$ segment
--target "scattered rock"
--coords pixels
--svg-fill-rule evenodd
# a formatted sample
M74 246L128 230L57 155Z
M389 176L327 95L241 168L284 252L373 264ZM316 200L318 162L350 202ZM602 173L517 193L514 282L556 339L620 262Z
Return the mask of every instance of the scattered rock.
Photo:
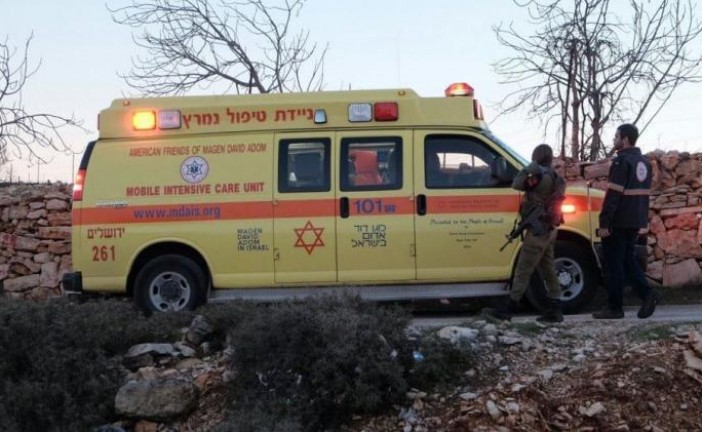
M185 337L186 341L190 343L195 346L198 346L207 340L208 337L212 334L214 330L212 326L207 322L203 316L197 315L193 320L187 331Z
M588 408L582 407L580 409L580 413L588 417L594 417L602 413L606 410L604 405L600 402L596 402L587 407Z
M172 419L189 413L196 405L198 398L198 391L193 383L183 380L158 379L152 380L131 381L120 388L115 399L115 410L120 415L132 418L160 421Z
M519 414L520 410L520 405L516 402L510 401L512 402L508 402L505 406L505 409L508 414L514 415Z
M546 382L550 381L553 376L553 370L547 368L538 372L538 376L542 379L543 382Z
M506 336L501 336L497 338L501 345L509 346L517 344L521 342L521 339L516 337Z
M488 400L486 404L486 408L490 416L495 420L502 418L502 413L495 403L491 400Z
M137 357L145 354L166 355L174 355L176 351L173 344L163 343L145 343L132 346L127 352L124 357L128 358Z
M694 350L684 350L684 357L686 364L688 368L702 372L702 358L698 357Z
M454 344L457 344L461 342L472 341L476 339L480 331L472 328L453 326L448 326L439 330L437 334L441 338L449 341Z
M466 392L461 394L460 393L459 397L464 400L469 401L477 399L479 396L479 394L471 392Z
M559 363L552 365L548 368L554 372L562 372L568 368L568 366L564 363Z

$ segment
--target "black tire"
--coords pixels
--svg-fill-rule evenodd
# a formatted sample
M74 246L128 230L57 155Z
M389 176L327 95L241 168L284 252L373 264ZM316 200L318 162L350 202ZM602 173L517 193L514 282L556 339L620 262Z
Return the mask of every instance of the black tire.
M555 263L556 271L561 287L561 305L564 313L576 313L580 311L591 302L600 283L600 273L591 253L577 244L567 241L557 241L555 245ZM535 272L530 281L530 285L526 292L526 296L530 304L542 313L546 309L548 302L547 292L542 278Z
M172 254L156 257L143 266L135 278L134 297L136 304L147 313L187 310L193 310L206 301L208 279L202 268L190 258L180 255Z

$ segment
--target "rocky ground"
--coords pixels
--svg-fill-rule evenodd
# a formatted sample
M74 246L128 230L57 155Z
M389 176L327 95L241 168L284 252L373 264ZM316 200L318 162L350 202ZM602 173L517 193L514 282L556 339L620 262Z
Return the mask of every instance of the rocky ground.
M479 347L482 360L475 369L467 371L468 384L442 393L427 394L419 390L408 394L408 407L398 408L398 415L359 420L350 430L357 431L516 431L553 430L576 431L697 431L702 430L702 341L699 334L702 324L688 324L684 325L601 322L571 323L548 327L532 324L499 327L475 320L469 327L478 330L473 343Z
M545 327L535 322L496 325L477 319L470 319L463 325L421 330L435 332L476 354L475 367L465 371L463 383L432 394L418 388L408 392L406 404L381 417L356 417L345 432L406 431L523 431L546 430L581 431L702 431L702 323L681 324L613 321L609 322L574 322ZM209 431L224 418L225 408L222 396L229 380L235 379L225 366L228 353L212 351L198 340L198 329L192 327L181 343L137 346L126 355L125 363L133 371L131 388L123 387L117 397L117 409L127 417L148 418L153 421L126 421L113 430L132 430L140 432L173 431ZM165 420L179 410L191 410L194 404L194 411L184 420L176 422ZM160 414L165 418L162 422L154 421Z

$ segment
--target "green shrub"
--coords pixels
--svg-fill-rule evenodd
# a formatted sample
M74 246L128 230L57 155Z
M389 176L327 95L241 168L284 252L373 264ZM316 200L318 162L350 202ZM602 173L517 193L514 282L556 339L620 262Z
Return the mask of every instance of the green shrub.
M301 419L297 415L297 413L290 412L282 406L275 408L269 403L265 404L254 404L244 408L238 409L232 416L232 420L219 425L211 432L258 432L262 431L271 432L305 432L309 430L303 426ZM278 415L271 415L271 413L277 411Z
M230 330L238 326L240 323L251 320L256 308L255 303L238 300L218 303L206 304L196 310L197 315L202 315L213 330L213 334L208 337L213 349L224 349L226 337Z
M231 395L234 409L229 425L222 425L220 431L259 431L261 425L285 422L291 427L298 424L304 431L321 430L348 420L352 414L378 412L392 404L402 401L407 387L405 375L411 362L405 331L409 318L407 314L398 309L381 308L352 297L337 298L326 297L297 302L289 302L257 307L250 319L242 322L230 334L234 351L233 368L238 372Z
M448 341L440 338L433 331L422 336L418 342L417 350L424 359L416 362L410 371L408 379L410 387L428 391L437 388L442 388L450 386L457 386L464 377L464 373L473 365L475 360L473 352L467 344L455 345Z
M215 345L220 345L228 332L234 354L231 366L236 375L230 394L231 417L216 432L248 432L259 431L288 432L321 430L346 422L353 414L380 412L393 404L405 402L405 392L410 386L429 391L437 384L448 383L469 367L469 353L431 336L409 341L405 333L409 319L408 314L399 308L382 307L350 297L326 297L299 302L288 302L269 305L241 302L207 305L198 311L215 330ZM179 330L189 325L195 315L189 312L154 314L146 319L131 303L117 300L88 302L80 304L59 300L41 304L0 299L0 432L84 431L115 421L114 398L125 374L120 357L134 344L149 342L172 342L180 337ZM412 349L420 350L426 359L416 363L412 359Z
M9 432L20 431L82 431L114 420L114 397L123 377L119 356L135 343L172 341L180 328L187 325L192 318L192 314L160 314L148 319L142 315L129 303L118 301L94 301L82 304L71 303L63 299L42 303L23 302L0 299L0 376L2 380L0 387L0 430Z

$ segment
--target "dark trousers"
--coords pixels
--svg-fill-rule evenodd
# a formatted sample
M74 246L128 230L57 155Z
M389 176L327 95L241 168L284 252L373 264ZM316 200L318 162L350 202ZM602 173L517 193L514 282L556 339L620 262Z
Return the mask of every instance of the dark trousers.
M623 287L629 282L634 289L642 300L648 295L651 289L647 281L644 273L639 265L635 256L635 247L639 229L613 228L610 236L602 239L604 263L606 271L605 282L608 293L608 305L611 310L621 310L623 306Z

